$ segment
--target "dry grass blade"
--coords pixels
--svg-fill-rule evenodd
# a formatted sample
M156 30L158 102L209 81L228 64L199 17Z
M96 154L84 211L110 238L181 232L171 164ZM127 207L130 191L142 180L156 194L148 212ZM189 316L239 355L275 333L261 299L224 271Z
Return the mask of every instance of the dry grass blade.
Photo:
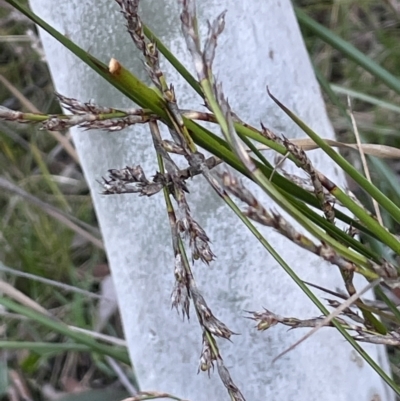
M6 43L5 42L9 43L16 42L31 42L32 38L28 35L6 35L8 36L4 36L0 37L0 42Z
M28 307L47 316L50 315L48 311L36 302L8 283L0 279L0 293L1 293Z
M158 399L171 399L177 401L189 401L167 393L163 393L154 391L142 391L132 397L127 398L121 401L140 401Z
M352 124L357 143L357 145L362 163L364 172L367 179L372 184L371 176L369 170L368 165L362 145L359 133L353 112L352 113L351 102L350 97L348 97L348 101L349 111L348 111ZM372 201L377 219L379 223L383 226L383 222L381 213L378 202L372 197Z
M127 347L127 344L125 340L120 338L93 331L70 325L66 326L72 331L81 333L91 337L94 339L99 340L114 345L123 347ZM49 312L30 298L24 299L17 293L12 291L14 288L9 283L4 283L7 285L2 285L0 289L4 294L8 290L9 297L30 308L47 316L51 316L54 320L55 318L54 316L49 314ZM4 312L4 311L0 309L0 316L5 318L16 319L23 321L27 320L31 320L33 318L22 315L15 313Z
M22 277L56 287L66 291L73 292L81 294L90 298L99 299L103 299L107 300L110 298L84 290L80 288L69 285L56 281L39 276L32 274L20 271L10 268L6 266L0 261L0 271L3 272L8 273L14 276Z
M120 338L115 337L93 331L70 325L68 328L73 331L82 333L87 335L95 339L100 340L106 342L110 344L126 347L127 347L127 345L126 341Z
M17 371L13 369L11 369L8 374L9 374L10 381L12 382L13 386L13 388L17 394L15 394L15 398L10 397L10 401L16 400L33 401L35 397L32 397L32 395L26 380L22 373Z
M368 155L373 156L380 158L391 158L396 159L400 158L400 149L390 146L386 145L374 144L367 144L363 143L365 144L361 144L361 148L364 153ZM295 138L290 141L297 146L301 147L305 151L309 151L319 149L319 147L312 139L308 138ZM347 148L359 151L359 146L355 143L346 143L337 141L332 139L322 138L329 145L333 147L342 148ZM263 145L263 146L258 147L258 150L271 150L268 146Z
M117 362L117 361L109 356L104 357L117 376L121 383L125 388L128 392L129 394L133 395L137 394L137 391L134 386L130 381L124 371L121 367Z
M357 300L366 292L378 285L383 279L379 278L365 286L360 292L355 293L351 296L331 313L322 320L309 332L288 348L273 359L272 364L284 355L291 351L295 348L301 343L317 332L321 328L327 325L342 312L353 304Z

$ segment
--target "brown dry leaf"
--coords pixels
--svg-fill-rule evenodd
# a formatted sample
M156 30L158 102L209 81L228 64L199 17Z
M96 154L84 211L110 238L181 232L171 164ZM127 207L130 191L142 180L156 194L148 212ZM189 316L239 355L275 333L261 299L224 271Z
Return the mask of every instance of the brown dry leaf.
M363 152L368 155L375 156L381 158L394 158L392 159L400 158L400 149L393 147L385 145L375 144L362 144L361 147ZM290 139L290 141L296 145L301 147L305 151L313 150L320 148L317 144L309 138L299 138L295 139ZM342 148L349 148L358 151L358 145L355 143L345 143L329 139L321 138L329 145L333 147ZM271 149L267 146L263 146L257 149L262 150L266 150Z

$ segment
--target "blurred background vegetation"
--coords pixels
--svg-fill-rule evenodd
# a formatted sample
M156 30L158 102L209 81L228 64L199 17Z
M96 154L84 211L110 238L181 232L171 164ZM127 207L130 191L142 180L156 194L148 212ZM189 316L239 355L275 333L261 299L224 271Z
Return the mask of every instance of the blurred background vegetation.
M95 332L99 332L122 339L123 335L115 304L115 296L109 278L109 272L89 192L68 134L51 134L32 125L17 125L0 121L0 283L10 283L17 294L25 294L65 323ZM0 398L13 400L52 399L119 400L130 389L125 380L135 380L125 364L114 365L112 361L82 349L63 350L61 344L68 344L68 337L53 332L36 322L0 308L0 348L5 347L2 340L60 344L52 349L16 348L0 351ZM348 119L342 114L350 94L354 114L363 142L385 144L400 148L400 95L348 57L319 38L312 29L301 23L305 41L320 81L328 89L324 93L329 114L337 135L343 142L355 142ZM60 113L54 94L54 90L36 29L31 22L15 11L4 1L0 0L0 104L15 110L32 111L39 110L45 113ZM309 16L355 47L394 75L400 75L400 0L335 0L331 1L299 0L294 4ZM384 162L372 160L370 166L373 182L396 203L400 205L399 161ZM397 374L400 358L394 350L390 350L393 372ZM389 216L383 215L385 225L398 234L399 229ZM361 168L357 155L353 152L345 155ZM348 186L368 204L353 183ZM39 281L38 276L52 280L50 284ZM103 296L106 306L97 298L93 294ZM110 390L99 392L98 388Z

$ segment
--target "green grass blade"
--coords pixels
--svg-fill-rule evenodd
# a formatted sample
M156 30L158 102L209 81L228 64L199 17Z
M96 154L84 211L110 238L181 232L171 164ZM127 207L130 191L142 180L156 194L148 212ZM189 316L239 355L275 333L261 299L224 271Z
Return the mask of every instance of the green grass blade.
M231 151L227 142L190 120L184 118L185 124L189 129L195 142L200 146L223 160L237 171L249 178L253 179L234 153ZM285 192L285 196L293 196L311 206L319 208L319 204L315 197L310 193L306 191L278 173L273 174L272 182L280 189ZM362 225L357 221L349 217L339 210L335 209L335 213L336 217L344 222L353 226L373 238L377 238L374 232ZM264 175L269 179L273 171L273 168L254 160L255 164L262 170ZM320 222L317 216L314 211L315 219Z
M304 214L305 213L310 220L323 229L337 240L369 258L372 258L376 263L380 263L380 257L367 248L361 243L349 235L309 208L303 203L293 198L289 193L285 192L284 196ZM262 154L246 136L238 134L240 137L265 166L273 168L272 167Z
M37 163L40 170L43 178L45 182L55 197L61 208L66 211L71 212L71 208L68 203L64 195L58 186L52 178L49 170L38 149L35 145L31 145L31 150L34 158Z
M102 355L107 355L126 364L131 365L130 360L126 350L120 347L116 347L105 345L86 335L72 330L65 324L42 314L29 308L19 304L5 297L0 297L0 304L16 313L20 314L29 318L53 331L57 332L79 343L87 346L94 352L96 352Z
M388 211L396 221L400 222L400 210L391 200L372 184L363 176L346 160L331 147L317 134L309 127L296 115L271 94L271 97L288 116L315 142L324 152L352 178L372 197L384 208ZM400 254L400 242L383 228L379 223L367 214L358 206L347 197L347 208L352 202L352 212L357 215L356 213L360 213L360 218L367 227L377 235L380 240L386 244L397 253Z
M345 95L355 99L358 99L362 101L385 109L393 112L400 113L400 106L395 104L366 94L361 92L357 91L341 86L333 84L330 84L330 87L334 93L339 94Z
M64 36L55 30L30 11L19 5L18 9L23 12L51 34L74 53L123 93L134 101L140 106L152 110L163 118L168 119L164 109L163 101L156 92L150 89L122 66L117 73L112 74L105 65L86 52L81 49ZM199 125L185 118L185 125L189 128L196 142L205 149L216 155L236 169L247 175L240 162L234 154L229 149L226 142L217 137ZM314 196L300 188L285 178L275 173L273 180L278 186L282 188L288 193L293 194L310 204L314 206L319 207L318 203ZM273 148L283 154L286 150L273 142L268 140L255 131L241 125L237 124L236 128L241 134ZM337 218L342 219L346 222L350 219L338 211ZM354 220L352 224L362 230L366 230ZM373 232L367 232L368 235L374 236ZM14 0L8 0L14 5ZM268 175L272 172L272 167Z
M383 180L392 193L397 197L393 200L400 204L400 188L397 184L398 178L385 162L377 158L373 157L368 157L369 162L371 163L374 170L379 176L381 181ZM314 66L314 70L319 83L331 101L339 110L348 123L349 129L353 130L353 129L350 117L341 101L336 94L332 89L329 83L321 73L318 68ZM364 134L360 133L361 139L363 139L363 135Z
M160 96L132 74L127 74L126 70L122 70L121 75L115 74L111 74L108 67L89 53L78 46L68 38L59 32L26 7L22 5L17 1L13 0L5 0L10 4L62 44L89 66L129 98L142 107L151 109L159 115L163 117L167 118L166 114L163 109L164 103Z
M368 266L368 260L361 255L349 249L328 235L313 223L297 209L293 205L276 187L272 181L264 175L262 170L257 168L253 171L249 170L255 181L268 195L275 202L292 217L305 228L307 232L332 247L337 252L345 258L351 261L357 265L364 268ZM235 143L237 142L235 137L230 134L227 122L218 103L214 97L211 85L206 78L201 83L203 90L208 101L227 140L231 143L233 148L238 157L242 157L240 153L237 149ZM377 278L377 274L369 270L361 268L359 272L368 278L373 279Z
M22 349L34 352L41 354L56 354L64 352L90 352L91 348L87 345L74 343L57 343L39 342L17 341L0 341L0 350L22 350Z
M381 262L381 256L371 250L364 245L359 241L354 238L330 222L320 215L315 212L310 208L302 202L296 199L288 194L283 195L311 221L317 225L338 241L351 248L363 255L367 258L379 263Z
M318 232L315 232L311 227L307 225L308 220L303 218L303 214L297 213L292 214L290 205L274 186L274 184L265 177L260 170L256 170L252 169L250 173L254 176L255 180L273 200L287 211L300 223L305 227L308 232L314 234L318 239ZM363 349L337 321L333 319L333 324L346 339L397 394L400 394L400 390L395 383L369 355ZM238 153L235 143L236 141L228 127L228 124L219 105L214 97L209 81L205 79L201 83L203 89L206 97L218 121L224 135ZM294 273L276 251L272 247L267 247L271 254L289 274ZM325 307L315 298L316 304L325 315L328 313ZM292 278L314 302L314 298L305 291L304 286L302 286L296 281L297 277L291 275ZM268 242L265 246L269 246Z
M346 41L338 36L330 30L317 22L310 17L303 11L299 8L295 8L295 12L300 26L309 30L325 42L329 44L350 59L370 73L381 80L391 89L400 94L400 80L370 58Z

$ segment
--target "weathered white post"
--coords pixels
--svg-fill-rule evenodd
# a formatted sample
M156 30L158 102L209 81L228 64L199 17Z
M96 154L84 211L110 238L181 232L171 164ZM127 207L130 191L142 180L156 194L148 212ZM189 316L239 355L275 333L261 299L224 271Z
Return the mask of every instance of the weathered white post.
M354 401L393 400L393 396L377 375L354 352L335 330L324 329L271 366L272 359L302 335L304 331L287 332L282 326L263 333L256 332L251 322L243 318L243 310L256 310L264 306L279 314L304 318L317 315L316 309L232 213L214 194L201 177L197 177L190 186L189 200L193 214L209 235L217 258L210 268L198 264L194 270L199 286L214 314L240 335L233 338L233 343L219 341L225 362L247 400L287 401L292 400ZM217 375L196 374L201 347L201 334L195 318L184 323L170 307L170 296L174 280L170 233L163 197L139 198L135 195L103 196L97 181L108 169L140 164L148 175L156 171L155 155L147 128L136 127L120 133L88 132L73 129L73 136L94 201L115 283L129 351L143 389L165 391L193 400L220 400L229 399ZM215 70L234 111L243 119L256 125L262 120L268 127L291 138L300 136L301 132L268 98L265 90L267 83L272 92L325 138L334 136L314 74L289 0L247 1L206 0L197 2L201 25L227 8L226 29L220 38L215 65ZM114 1L50 0L31 0L32 9L44 19L104 62L114 57L145 80L141 59L126 32L124 19ZM86 101L92 98L98 103L117 107L133 106L130 102L46 34L41 35L57 92ZM142 2L142 18L187 66L192 66L180 29L179 12L176 1L147 0ZM337 270L298 248L271 230L264 230L268 239L302 278L331 288L342 284ZM169 82L174 84L181 107L198 109L200 101L166 62L163 67ZM339 184L344 184L344 178L323 154L314 151L313 158L315 165ZM383 347L367 346L368 352L386 368L387 364Z

